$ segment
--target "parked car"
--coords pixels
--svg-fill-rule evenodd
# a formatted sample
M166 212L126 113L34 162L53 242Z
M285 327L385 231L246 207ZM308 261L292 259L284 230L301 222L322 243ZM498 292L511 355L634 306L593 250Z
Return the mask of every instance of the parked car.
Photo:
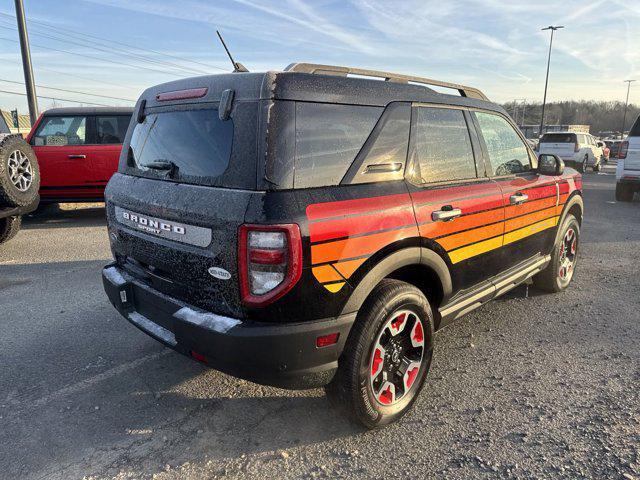
M150 88L142 94L126 136L118 170L106 189L108 232L115 261L103 269L103 285L112 304L129 322L169 347L221 371L256 382L288 388L324 387L332 403L368 428L374 428L395 421L410 408L424 383L431 364L434 332L473 309L531 278L539 288L557 293L569 287L576 265L582 218L581 176L553 155L536 156L506 112L475 88L390 73L312 64L292 64L283 72L223 74L182 80ZM428 87L434 84L458 90L459 96L441 94Z
M0 133L0 244L6 242L15 236L20 229L22 216L35 210L39 203L38 191L40 180L38 163L34 153L30 146L23 140L22 136L5 133Z
M621 201L632 201L635 192L640 191L640 115L630 130L626 140L621 142L618 154L618 159L616 171L616 200Z
M603 158L603 150L592 135L579 133L567 132L554 132L552 133L546 133L541 137L538 151L539 153L554 154L561 158L566 164L575 168L581 172L585 172L589 166L594 171L600 171Z
M132 113L132 108L110 107L82 108L53 108L42 113L27 138L38 158L41 170L40 196L42 203L103 201L105 187L112 175L116 172L122 144Z

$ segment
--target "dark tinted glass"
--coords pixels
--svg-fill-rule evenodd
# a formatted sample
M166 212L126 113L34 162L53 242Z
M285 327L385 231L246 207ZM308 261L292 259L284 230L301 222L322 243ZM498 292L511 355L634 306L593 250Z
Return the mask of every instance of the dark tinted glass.
M576 143L576 135L571 133L559 134L555 134L547 133L542 136L540 143Z
M453 109L419 107L417 113L417 117L415 137L415 158L419 165L422 181L427 183L440 181L470 179L476 177L476 170L471 142L467 125L462 111Z
M498 115L481 112L476 112L475 114L478 120L483 138L487 149L492 170L494 175L500 176L525 172L531 169L530 160L527 148L522 140L511 125L502 117Z
M640 137L640 115L636 120L630 131L628 135L630 137Z
M358 161L355 167L359 169L353 179L349 179L351 183L366 183L383 181L398 180L403 178L409 140L411 104L391 104L381 119L374 134L375 138L369 138L367 144L360 157L364 156L362 162Z
M221 121L218 116L218 111L214 109L197 109L148 114L142 123L136 125L131 138L127 161L128 165L148 174L154 174L174 180L190 181L215 178L224 172L228 165L231 151L233 132L233 120ZM162 170L150 168L154 164L172 165L170 169Z
M339 184L377 122L383 109L378 107L307 103L300 102L296 103L296 150L294 188L302 188L335 185Z
M44 117L39 125L37 130L32 139L31 143L35 146L55 146L82 145L86 143L86 117L82 116L52 116L48 117Z
M131 116L121 115L115 116L96 116L96 128L97 134L96 143L101 144L119 144L123 143Z

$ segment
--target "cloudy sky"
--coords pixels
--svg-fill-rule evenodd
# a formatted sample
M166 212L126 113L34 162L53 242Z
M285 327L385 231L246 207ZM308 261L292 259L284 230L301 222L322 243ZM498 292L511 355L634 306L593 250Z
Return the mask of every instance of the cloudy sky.
M640 78L640 0L544 0L530 1L508 0L219 0L59 0L55 2L24 0L28 18L34 68L39 95L59 98L39 100L43 109L55 105L75 105L67 100L125 106L147 86L186 76L228 71L230 64L215 37L215 29L221 29L236 59L253 71L280 69L294 61L350 65L426 76L477 86L496 102L518 99L542 100L549 33L539 29L551 24L566 26L555 35L549 94L549 100L573 99L624 100L626 89L623 79ZM0 91L24 93L23 80L15 24L13 0L0 0ZM26 110L26 100L21 96L0 92L0 108ZM631 100L640 103L640 80L632 92ZM81 92L66 92L54 88Z

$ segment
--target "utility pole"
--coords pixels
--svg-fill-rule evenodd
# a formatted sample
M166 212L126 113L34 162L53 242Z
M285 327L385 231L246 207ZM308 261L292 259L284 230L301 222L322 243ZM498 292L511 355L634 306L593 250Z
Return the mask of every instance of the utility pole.
M549 26L540 30L544 31L547 30L551 30L551 36L549 48L546 75L544 94L542 108L541 120L540 125L539 136L542 136L543 132L545 110L547 93L547 89L549 76L550 62L554 31L564 28L564 26Z
M31 57L24 9L23 0L15 0L16 15L18 27L20 42L22 59L28 103L31 125L34 125L38 117L38 107L33 73L31 61Z
M625 127L627 110L629 98L630 86L632 82L637 81L633 79L630 80L625 80L624 82L628 84L626 99L625 104L623 120L621 132L621 139L624 139L624 131Z

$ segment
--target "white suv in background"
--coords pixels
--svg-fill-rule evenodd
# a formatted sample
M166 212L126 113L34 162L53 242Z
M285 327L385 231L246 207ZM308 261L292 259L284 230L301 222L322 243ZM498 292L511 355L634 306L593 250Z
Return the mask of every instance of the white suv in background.
M587 167L591 167L594 171L600 171L604 156L602 142L597 141L592 135L583 133L565 132L555 132L551 133L546 133L541 137L539 145L539 154L554 154L561 158L565 163L581 172L585 172Z
M640 191L640 115L636 120L628 135L626 140L621 143L618 154L618 159L616 171L616 201L632 201L635 192Z

